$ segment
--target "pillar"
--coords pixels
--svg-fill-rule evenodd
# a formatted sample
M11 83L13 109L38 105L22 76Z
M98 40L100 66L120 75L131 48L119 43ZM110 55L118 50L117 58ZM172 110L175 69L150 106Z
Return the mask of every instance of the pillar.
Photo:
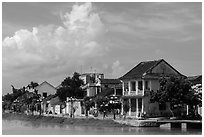
M145 80L144 79L142 80L143 86L142 91L142 95L144 95L145 84Z
M138 97L136 100L136 119L138 116Z
M131 116L131 99L129 97L128 101L129 107L129 116Z

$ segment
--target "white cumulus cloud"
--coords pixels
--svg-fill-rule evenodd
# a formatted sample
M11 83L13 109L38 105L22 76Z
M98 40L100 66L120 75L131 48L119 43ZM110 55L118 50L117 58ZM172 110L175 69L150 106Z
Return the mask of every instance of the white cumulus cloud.
M62 21L65 26L61 26L51 25L34 27L31 31L24 29L19 30L11 37L7 37L2 41L3 47L2 46L3 55L2 59L3 69L3 74L7 74L22 71L21 77L23 75L31 74L35 72L39 74L39 75L47 73L50 75L55 75L52 73L58 73L66 70L73 69L73 66L80 65L79 62L82 63L86 62L88 59L93 58L101 57L105 53L106 47L101 45L99 41L104 34L104 26L98 14L94 11L91 3L87 3L80 5L73 5L71 12L68 12L61 16Z

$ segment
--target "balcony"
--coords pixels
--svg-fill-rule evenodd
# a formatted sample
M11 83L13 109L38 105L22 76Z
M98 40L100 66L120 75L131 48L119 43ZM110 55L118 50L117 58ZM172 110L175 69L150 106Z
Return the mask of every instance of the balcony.
M144 90L139 90L139 89L136 91L126 91L124 92L124 96L144 96L143 91Z

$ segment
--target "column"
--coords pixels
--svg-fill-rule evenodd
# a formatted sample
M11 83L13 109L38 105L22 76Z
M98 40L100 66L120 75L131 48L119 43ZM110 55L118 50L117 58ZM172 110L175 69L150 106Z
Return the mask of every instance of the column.
M144 98L142 98L142 109L141 111L143 114L144 110Z
M142 95L144 95L145 84L145 80L144 79L142 80L143 86Z
M136 98L136 119L138 116L138 98Z
M138 81L136 81L136 94L138 94Z
M122 80L122 95L126 94L123 92L125 92L124 83Z
M131 116L131 99L128 99L129 107L129 116Z
M130 94L131 88L131 81L129 81L128 84L128 94Z

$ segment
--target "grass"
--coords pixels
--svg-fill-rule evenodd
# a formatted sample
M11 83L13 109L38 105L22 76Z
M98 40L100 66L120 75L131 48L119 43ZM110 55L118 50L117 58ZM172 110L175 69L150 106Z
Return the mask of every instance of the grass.
M19 120L35 122L52 123L67 125L71 125L86 126L104 127L126 127L129 125L120 124L112 120L108 119L101 120L92 118L74 118L76 119L70 118L61 117L47 116L33 115L29 115L14 113L2 113L2 119L13 120Z

